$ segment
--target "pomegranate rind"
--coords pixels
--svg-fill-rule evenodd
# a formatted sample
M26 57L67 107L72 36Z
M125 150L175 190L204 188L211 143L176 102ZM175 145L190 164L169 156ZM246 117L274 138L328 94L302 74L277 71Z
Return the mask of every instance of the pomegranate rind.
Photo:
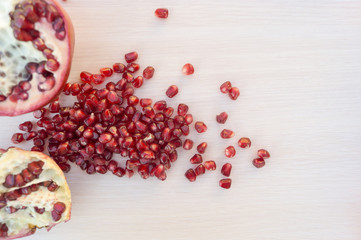
M75 39L74 28L70 17L60 4L55 0L45 0L48 4L53 4L63 18L64 20L64 27L67 33L67 37L63 40L66 41L68 46L68 52L62 54L67 54L67 57L63 58L67 61L59 63L63 66L63 70L61 73L57 74L56 83L53 89L45 93L40 97L34 98L30 98L24 102L20 101L16 104L11 104L8 100L1 103L0 106L0 116L16 116L31 112L40 108L44 106L50 102L57 97L65 85L68 79L70 72L74 49ZM15 2L20 2L19 0Z
M53 180L59 187L59 195L54 194L56 197L46 201L44 207L46 207L46 204L50 205L55 202L60 201L64 203L66 207L64 212L58 221L54 222L50 213L48 224L41 226L33 225L35 224L26 223L27 228L20 229L12 234L9 232L7 237L0 237L0 239L14 239L23 237L34 234L37 228L45 228L49 231L51 228L60 223L69 221L71 217L71 193L63 172L52 158L40 152L32 151L28 151L16 147L12 148L9 148L6 152L1 154L0 159L0 182L4 182L5 177L7 174L19 171L32 162L40 160L44 162L43 170L39 177L30 182L23 187L49 180ZM44 203L43 199L49 197L49 195L45 196L41 195L29 194L30 195L20 197L13 202L18 202L23 206L29 206L30 208L29 202L38 204L40 199ZM9 222L14 221L15 218L5 218L0 210L0 222ZM0 195L6 191L11 191L17 189L16 187L8 189L1 184L0 185ZM31 199L35 195L35 199Z

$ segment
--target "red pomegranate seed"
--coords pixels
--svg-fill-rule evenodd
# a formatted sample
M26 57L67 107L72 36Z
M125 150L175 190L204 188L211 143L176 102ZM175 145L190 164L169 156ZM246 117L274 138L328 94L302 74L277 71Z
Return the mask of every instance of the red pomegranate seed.
M194 170L192 169L188 169L185 174L185 176L190 182L194 182L195 181L197 176Z
M232 165L229 163L225 163L222 167L221 172L224 176L229 177L232 169Z
M152 103L152 99L148 98L144 98L140 99L140 106L143 107L150 106Z
M135 78L132 83L133 87L138 88L139 88L143 85L144 79L143 81L143 77L139 76Z
M22 131L29 132L31 131L33 126L31 122L29 121L27 121L19 125L19 129Z
M189 107L185 104L179 104L178 107L177 111L178 115L185 116L187 113L189 109Z
M129 178L130 178L134 175L134 171L130 169L127 168L125 171L126 176Z
M82 82L87 83L91 83L91 78L92 74L88 72L83 71L82 73L81 71L80 77Z
M197 147L197 151L201 154L202 154L206 151L207 145L207 143L205 142L200 143Z
M134 73L139 70L140 67L139 64L135 63L129 63L127 66L127 71L131 73Z
M195 128L198 133L202 133L207 131L207 126L203 123L205 122L197 121L195 124Z
M228 114L225 112L221 112L220 114L216 116L216 121L221 124L223 124L227 121L228 117Z
M202 157L200 154L195 154L192 158L191 156L190 162L193 164L199 164L203 162L203 158Z
M102 165L101 166L99 165L95 167L96 171L97 172L101 174L105 174L107 171L107 167Z
M184 116L186 124L189 125L193 122L193 118L192 114L187 114Z
M52 113L58 113L60 109L60 105L58 101L55 101L49 104L49 111ZM79 90L78 94L80 92Z
M92 75L91 76L91 82L97 85L101 84L103 83L105 79L103 75L99 74L94 74Z
M210 161L205 161L204 164L205 169L213 171L216 170L216 163L212 160L208 160Z
M221 138L227 139L230 138L234 137L234 135L235 135L233 131L228 129L223 129L220 134Z
M254 161L252 162L255 167L258 168L262 168L265 164L265 160L262 158L257 158L252 160Z
M125 59L127 63L133 62L137 60L138 56L138 53L136 52L131 52L126 54L125 55Z
M23 134L19 133L15 133L14 135L13 133L12 139L11 139L14 144L18 144L24 141Z
M229 92L229 97L233 100L235 100L239 97L240 93L239 89L236 87L232 87Z
M243 137L239 139L238 143L239 147L244 148L250 148L251 146L251 140L249 138Z
M136 106L139 102L139 98L133 95L131 97L130 95L127 99L127 104L130 106Z
M195 172L197 176L201 175L205 173L205 168L203 164L198 165L195 169Z
M102 133L99 137L99 139L98 137L99 142L104 144L110 142L112 138L112 134L108 133Z
M228 81L224 82L220 87L220 91L223 93L229 93L230 89L231 91L232 86L230 82Z
M235 156L236 152L235 148L232 146L228 146L225 150L225 156L229 158L231 158Z
M182 69L183 74L188 75L190 75L194 73L194 68L192 64L188 63L184 65Z
M155 69L153 67L149 66L145 68L143 72L143 77L146 79L151 79L153 77Z
M41 109L34 111L33 114L34 118L39 119L43 117L44 117L45 113L46 113L46 109L42 108Z
M159 111L161 111L167 108L167 104L166 101L162 100L160 101L155 102L153 106L154 110Z
M219 182L219 186L223 188L228 189L231 187L232 180L228 178L224 179L221 179Z
M113 172L113 174L119 177L123 177L125 174L126 173L124 169L120 167L117 167ZM128 177L130 177L133 175L129 176L131 175L127 172ZM135 173L131 170L127 170L130 171L134 174Z
M168 18L168 9L166 8L159 8L155 10L155 16L159 18L165 19Z
M126 69L126 66L124 64L120 63L116 63L114 64L113 65L113 69L115 73L124 73Z
M270 157L270 155L268 151L264 149L259 149L257 153L257 155L261 158L266 159Z
M172 85L167 89L166 94L169 98L173 98L174 96L178 94L178 87L176 85Z
M27 132L23 134L24 139L27 141L31 140L32 139L38 135L38 133L34 131L29 131L31 132Z
M193 141L189 139L186 139L183 144L183 148L186 150L188 150L192 149L193 145Z

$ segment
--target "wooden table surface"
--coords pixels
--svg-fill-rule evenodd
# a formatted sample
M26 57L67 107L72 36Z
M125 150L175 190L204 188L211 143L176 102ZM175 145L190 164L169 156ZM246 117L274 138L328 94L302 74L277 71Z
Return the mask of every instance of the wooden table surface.
M144 67L151 65L157 69L154 78L148 81L136 92L139 97L150 97L154 99L165 99L164 92L170 84L179 85L180 93L168 104L188 103L195 119L205 121L209 130L204 134L190 134L196 144L206 140L210 146L203 158L216 160L219 169L223 162L233 163L231 190L225 190L218 187L221 171L208 172L192 184L185 179L184 173L191 165L188 160L196 151L180 151L178 160L169 171L167 180L163 182L153 179L145 181L139 177L117 179L112 174L89 176L75 166L67 176L72 192L73 208L71 221L57 226L48 233L44 229L28 239L41 240L85 239L89 240L108 239L171 239L297 240L361 240L361 47L361 0L260 0L250 1L228 0L223 1L209 0L147 0L131 1L109 0L69 0L61 3L72 17L76 32L76 47L70 81L77 82L81 71L97 72L99 68L122 60L125 53L136 50L139 54L139 63ZM33 117L29 114L14 118L1 118L1 146L6 147L12 144L9 139L19 123ZM242 150L237 147L236 157L226 160L222 150L229 145L234 145L241 136L249 136L253 140L252 149ZM257 169L250 164L258 148L267 148L272 155L263 169ZM228 79L242 91L236 102L219 92L219 86ZM166 6L170 12L167 21L154 17L154 9ZM223 126L215 123L215 115L222 111L229 112L229 121ZM182 76L181 66L189 61L195 66L195 75ZM236 130L236 136L230 140L220 139L219 132L223 128Z

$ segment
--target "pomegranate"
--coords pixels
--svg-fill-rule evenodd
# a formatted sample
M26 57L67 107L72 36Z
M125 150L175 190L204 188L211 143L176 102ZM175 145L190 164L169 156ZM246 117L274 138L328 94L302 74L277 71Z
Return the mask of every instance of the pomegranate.
M0 27L0 82L0 116L14 116L30 112L40 108L56 97L65 84L69 74L72 59L74 43L74 33L71 21L67 14L55 0L2 0L0 3L0 22L3 23Z
M52 159L43 153L27 151L17 148L10 148L6 151L1 149L0 160L0 179L1 183L0 190L0 222L0 239L12 239L34 234L37 228L46 228L49 230L58 223L70 220L71 208L71 194L66 180L62 171Z
M168 18L168 9L166 8L159 8L155 10L155 16L159 17L157 18L161 18L165 19L163 18Z

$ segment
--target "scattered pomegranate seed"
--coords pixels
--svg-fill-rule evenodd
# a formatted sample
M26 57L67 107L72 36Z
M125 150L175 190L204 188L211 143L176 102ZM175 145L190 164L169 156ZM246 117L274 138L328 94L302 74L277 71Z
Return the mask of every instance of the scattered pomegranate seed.
M246 137L243 137L239 139L238 143L239 147L244 148L250 148L251 146L251 141L250 139Z
M11 139L14 144L18 144L22 142L23 140L24 142L23 134L19 133L15 133L14 135L13 133L12 139Z
M91 78L92 74L88 72L83 71L82 73L81 71L80 77L82 82L87 83L91 83Z
M120 63L115 63L114 65L113 63L113 68L114 72L119 73L124 73L126 69L126 66L124 64Z
M227 121L228 117L228 114L225 112L221 112L220 114L216 116L216 121L221 124L223 124Z
M270 155L268 151L264 149L259 149L257 153L257 155L261 158L266 159L270 157Z
M91 82L97 85L102 84L105 80L104 76L100 74L93 74L91 77Z
M165 19L168 18L168 9L166 8L159 8L155 10L155 15L156 17Z
M176 85L172 85L167 89L166 94L169 98L173 98L174 96L178 94L178 87Z
M253 165L257 168L262 168L265 164L265 160L262 158L257 158L253 160Z
M207 143L205 142L200 143L197 147L197 151L201 154L205 153L207 147Z
M27 121L19 125L19 129L22 131L29 132L31 131L33 126L31 122L29 121Z
M184 65L182 69L183 74L188 75L190 75L194 73L194 68L192 64L188 63Z
M229 93L230 89L231 91L232 86L230 82L228 81L224 82L220 87L220 91L223 93Z
M225 153L224 151L226 157L231 158L235 156L236 152L235 148L233 146L229 146L225 149Z
M194 170L192 169L188 169L185 174L185 176L190 182L194 182L195 181L197 176Z
M201 175L205 173L205 168L203 164L198 165L195 169L195 172L197 176Z
M143 72L143 77L146 79L151 79L153 77L155 69L153 67L149 66L145 68Z
M207 131L207 126L203 123L205 122L197 121L195 124L195 128L198 133L202 133Z
M240 93L239 89L236 87L232 87L229 92L229 97L233 100L235 100L239 97Z
M221 172L224 176L229 177L232 169L232 165L229 163L225 163L222 167Z
M210 161L205 161L204 164L205 169L212 171L216 170L216 163L212 160L208 160Z
M113 74L113 70L110 68L106 68L108 67L105 68L101 68L100 71L101 74L106 77L109 77Z
M189 139L186 139L183 144L183 148L186 150L188 150L192 149L193 145L193 141Z
M185 116L187 113L189 109L189 107L185 104L179 104L178 107L177 111L178 115Z
M126 54L125 55L125 59L127 63L130 63L136 61L138 57L138 53L136 52L131 52Z
M221 137L225 139L231 138L235 136L233 135L235 135L233 131L228 129L223 129L220 134Z
M231 187L232 180L228 178L224 179L221 179L219 182L219 186L223 188L228 189Z
M193 164L199 164L203 162L203 158L202 157L200 154L195 154L192 158L191 156L190 162Z

